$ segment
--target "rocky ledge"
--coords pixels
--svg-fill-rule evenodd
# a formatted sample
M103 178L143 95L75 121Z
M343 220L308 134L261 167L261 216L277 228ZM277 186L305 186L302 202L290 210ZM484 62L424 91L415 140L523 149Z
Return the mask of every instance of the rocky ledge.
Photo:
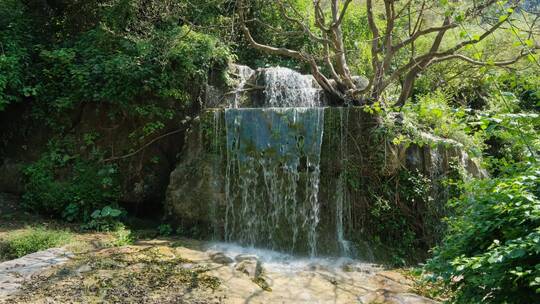
M275 262L267 263L254 254L234 254L213 250L206 250L204 244L187 240L177 241L162 241L152 240L129 246L102 249L73 256L60 249L52 249L0 264L2 279L0 285L4 287L0 299L4 303L63 303L75 301L80 303L101 302L128 303L330 303L407 303L420 304L437 302L413 293L415 282L399 272L386 270L376 266L359 263L343 263L338 266L314 261L297 268L279 267Z

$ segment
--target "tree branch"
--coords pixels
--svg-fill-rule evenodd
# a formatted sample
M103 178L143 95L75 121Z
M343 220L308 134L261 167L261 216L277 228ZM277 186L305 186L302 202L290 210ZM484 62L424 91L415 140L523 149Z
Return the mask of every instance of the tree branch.
M353 0L345 0L343 7L339 16L331 25L330 28L336 28L340 26L343 20L349 5L352 1Z
M241 26L243 32L245 37L253 48L266 52L270 54L290 57L302 61L306 61L306 55L298 51L292 50L285 48L279 48L259 43L255 41L251 34L249 29L246 24L245 19L245 8L243 0L238 0L238 10Z
M519 55L512 59L503 61L489 62L475 60L471 58L461 54L454 54L441 57L431 60L430 65L436 63L448 60L455 59L459 59L474 65L485 66L494 66L501 67L511 65L515 63L528 54L522 51Z
M301 28L302 28L303 32L307 34L309 38L315 41L322 43L326 43L330 42L330 41L322 37L317 36L316 34L312 32L306 24L299 19L292 17L287 14L285 6L282 0L277 0L280 10L281 14L286 20L296 24ZM289 6L297 16L301 16L299 12L290 3Z
M131 157L137 154L143 150L157 141L165 137L176 134L182 132L186 128L181 128L161 135L157 137L145 144L141 147L133 152L129 153L125 155L115 157L111 157L106 159L101 160L100 162L109 162L127 158Z

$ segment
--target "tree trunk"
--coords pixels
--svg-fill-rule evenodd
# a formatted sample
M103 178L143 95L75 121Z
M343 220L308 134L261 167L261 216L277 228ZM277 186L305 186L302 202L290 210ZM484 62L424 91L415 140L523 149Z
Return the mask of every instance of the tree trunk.
M404 80L399 98L396 104L394 105L401 107L402 107L411 95L413 89L417 74L416 70L414 70L409 72L406 76Z

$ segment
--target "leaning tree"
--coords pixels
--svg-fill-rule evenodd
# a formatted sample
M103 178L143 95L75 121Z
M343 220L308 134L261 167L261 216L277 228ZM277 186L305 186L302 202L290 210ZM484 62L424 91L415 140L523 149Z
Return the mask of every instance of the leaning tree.
M415 81L423 71L435 64L452 60L458 60L474 66L510 66L526 56L533 56L534 50L539 48L535 38L535 28L538 17L528 24L528 30L520 29L511 23L511 16L517 12L523 13L520 0L499 1L495 0L470 0L466 1L448 0L383 0L379 1L363 0L332 0L312 0L308 11L301 11L292 0L274 0L267 5L276 5L284 22L293 27L318 47L309 51L268 44L255 39L250 28L262 21L252 18L252 0L237 0L238 15L243 34L252 47L268 54L285 56L309 65L312 74L321 87L342 102L350 102L383 101L384 92L390 87L398 85L401 91L391 103L401 107L411 96ZM348 64L348 51L345 46L342 25L346 21L351 4L364 5L369 31L371 33L370 48L371 73L367 87L358 83L352 74ZM527 41L519 51L510 58L497 58L484 61L470 56L466 51L505 27L519 30L527 36L522 39ZM473 33L467 32L466 25L475 24L480 30ZM450 32L454 33L451 40L447 37ZM453 38L458 31L460 39ZM417 47L421 40L422 47Z

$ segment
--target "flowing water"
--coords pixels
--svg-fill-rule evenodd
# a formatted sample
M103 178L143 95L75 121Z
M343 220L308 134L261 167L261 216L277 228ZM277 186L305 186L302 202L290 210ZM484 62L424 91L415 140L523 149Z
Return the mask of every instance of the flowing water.
M331 210L324 210L336 215L329 227L321 228L321 206L319 190L321 177L321 149L324 131L324 109L321 105L320 90L311 76L303 75L286 68L267 68L254 71L244 66L238 66L237 71L239 82L234 99L224 111L214 111L212 149L218 155L226 155L224 161L216 158L211 169L215 177L212 181L213 192L224 194L215 196L209 213L215 238L247 246L257 246L289 253L317 256L321 240L321 232L325 233L324 245L330 242L327 229L335 229L332 248L336 255L351 257L351 247L346 238L351 209L346 184L347 146L347 133L348 108L340 109L336 157L341 170L334 184L336 188L329 204ZM261 108L239 108L240 98L244 98L244 87L258 78L264 81L263 102L250 103L266 105ZM223 133L226 137L226 144L222 144ZM220 202L224 202L224 208L220 208Z
M291 252L299 250L315 256L317 252L317 229L319 222L319 202L318 198L320 174L320 157L323 132L324 108L295 107L297 108L226 109L225 120L227 139L226 181L225 190L226 201L225 228L225 240L236 241L246 245L259 245Z
M372 272L381 269L377 265L358 261L347 257L319 257L315 258L311 257L301 257L278 251L254 247L248 247L229 242L212 242L205 245L206 250L221 252L232 259L239 255L247 255L256 256L265 268L274 271L286 273L296 273L299 271L313 269L325 269L333 271L343 269L344 266L366 273Z
M266 98L265 102L268 107L313 107L320 106L321 104L319 96L320 89L314 87L314 80L312 76L308 75L303 75L291 69L279 67L265 69L264 72L265 92Z
M340 154L341 168L337 183L337 186L335 192L336 216L336 236L339 246L340 254L343 256L351 256L351 247L349 242L345 238L345 225L350 222L349 220L351 216L351 207L347 189L346 170L343 169L347 167L347 134L348 108L340 108L340 122L339 126L340 138L339 146Z

